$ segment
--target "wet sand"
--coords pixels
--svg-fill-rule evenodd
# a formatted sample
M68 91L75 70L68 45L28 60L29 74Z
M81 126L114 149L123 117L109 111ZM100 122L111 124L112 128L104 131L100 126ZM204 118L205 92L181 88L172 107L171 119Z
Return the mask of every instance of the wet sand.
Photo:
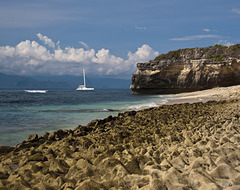
M46 133L41 137L30 135L28 140L13 147L0 147L0 189L87 189L149 189L153 190L166 189L240 189L240 93L240 86L224 88L217 88L204 91L174 95L172 100L165 105L159 107L121 113L114 117L110 116L102 120L94 120L86 126L79 126L73 130L59 130L50 134Z

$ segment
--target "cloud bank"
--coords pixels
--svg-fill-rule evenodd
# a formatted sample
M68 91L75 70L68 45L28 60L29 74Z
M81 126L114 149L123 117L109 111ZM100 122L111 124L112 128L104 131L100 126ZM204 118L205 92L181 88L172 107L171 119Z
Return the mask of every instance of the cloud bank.
M109 50L103 48L97 51L89 48L87 44L83 42L80 42L86 49L70 47L60 48L59 42L55 43L48 37L38 33L37 36L42 45L39 42L27 40L21 42L14 47L8 46L0 46L0 72L11 74L34 75L38 74L41 75L78 75L81 73L83 68L90 74L95 75L116 75L129 76L136 71L136 63L140 62L144 62L154 58L159 54L158 52L153 50L150 46L145 44L138 48L136 52L128 52L126 59L112 55Z

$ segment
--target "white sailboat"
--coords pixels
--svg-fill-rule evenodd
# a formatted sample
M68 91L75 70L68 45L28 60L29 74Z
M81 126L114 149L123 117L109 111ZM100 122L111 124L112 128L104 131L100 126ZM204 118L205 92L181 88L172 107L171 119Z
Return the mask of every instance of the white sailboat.
M83 68L83 74L84 84L83 85L79 85L77 89L75 90L80 90L84 91L89 90L87 91L94 90L94 88L87 88L86 86L85 75L85 71Z

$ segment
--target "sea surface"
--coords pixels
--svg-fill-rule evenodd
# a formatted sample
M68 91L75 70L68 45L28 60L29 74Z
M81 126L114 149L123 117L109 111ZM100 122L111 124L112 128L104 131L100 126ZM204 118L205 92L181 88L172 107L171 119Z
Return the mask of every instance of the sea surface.
M115 116L120 112L125 112L123 111L140 109L144 107L153 107L165 103L169 97L156 95L152 96L131 95L131 90L127 89L98 89L100 90L88 91L64 90L49 90L45 92L39 91L11 90L0 90L0 146L13 146L27 139L29 134L35 134L42 135L46 132L52 132L59 129L73 129L80 125L85 125L94 119L102 119L110 115Z

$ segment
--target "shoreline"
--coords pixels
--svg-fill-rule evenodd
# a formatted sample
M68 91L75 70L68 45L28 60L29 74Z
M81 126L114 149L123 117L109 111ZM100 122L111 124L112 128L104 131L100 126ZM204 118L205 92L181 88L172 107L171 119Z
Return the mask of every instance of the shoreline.
M218 87L211 89L204 90L200 91L183 93L172 95L173 100L169 99L171 100L165 104L167 105L177 104L184 103L192 103L201 102L205 103L208 101L213 101L224 100L233 98L237 98L240 93L240 85L234 85L236 86L224 87Z
M200 102L205 103L209 101L215 101L233 99L240 97L240 85L234 85L236 86L224 87L217 87L215 88L198 91L192 92L188 92L176 94L160 95L166 98L166 102L157 102L159 101L153 102L157 105L156 106L152 106L141 107L136 109L132 109L128 111L138 111L151 108L155 108L160 106L167 105L181 104L188 103L193 104L191 103L196 103Z
M44 125L49 126L44 130L37 130L40 129L35 127L37 131L32 130L24 134L25 133L23 132L19 134L17 133L10 137L13 142L15 143L7 143L7 139L8 138L5 138L1 139L2 144L1 142L0 146L14 146L20 143L25 140L27 140L28 136L31 134L37 133L38 135L42 135L46 132L52 133L53 132L59 129L66 130L72 130L78 126L79 124L82 125L86 125L90 122L95 119L102 119L109 116L110 115L116 116L119 112L132 111L136 111L153 107L159 107L157 106L176 104L189 102L190 103L201 101L201 98L200 100L196 98L194 99L190 97L189 96L193 93L182 93L180 94L165 95L161 95L155 96L151 101L151 99L142 103L143 102L139 102L139 104L135 104L128 106L123 107L119 109L115 108L113 109L116 109L115 113L110 113L102 114L104 115L99 117L97 116L93 116L86 121L80 118L73 122L75 124L70 124L71 122L70 120L67 124L66 122L56 121L56 123L53 128L52 128L48 127L50 126L46 121ZM62 113L61 112L63 111L56 108L56 112ZM201 93L201 97L204 91L200 91L198 92L192 92L195 93ZM15 141L13 137L20 138L22 139L16 140ZM76 108L73 108L73 111L77 111ZM20 135L25 134L24 135L23 139ZM208 100L212 100L214 98L210 99L208 97ZM30 126L29 124L30 130L31 128L31 124ZM33 124L32 124L33 127L35 125ZM5 139L6 143L3 139ZM80 121L82 122L77 122ZM26 124L28 127L27 123Z
M171 189L175 188L182 189L239 189L240 185L240 110L240 86L232 86L182 94L172 95L172 100L158 107L147 108L136 111L129 111L121 113L114 117L110 116L101 120L94 120L85 126L79 126L73 130L59 130L50 134L46 133L42 136L30 135L27 141L22 142L14 147L0 147L0 188L5 189L45 189L49 188L56 189L162 189Z

